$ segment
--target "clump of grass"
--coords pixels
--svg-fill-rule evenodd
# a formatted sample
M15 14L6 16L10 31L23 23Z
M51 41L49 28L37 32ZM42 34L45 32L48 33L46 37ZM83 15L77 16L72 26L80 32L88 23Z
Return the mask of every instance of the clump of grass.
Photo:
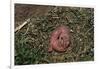
M31 21L25 26L20 30L15 33L15 64L18 65L33 64L50 63L70 62L85 61L93 61L94 59L94 22L94 9L92 8L88 8L64 7L58 7L54 6L54 7L48 9L50 10L46 15L42 16L32 16ZM62 53L52 52L53 53L48 53L49 41L50 35L53 30L59 25L61 25L62 24L68 26L69 26L71 33L71 42L70 46L66 52ZM34 5L33 6L34 8Z

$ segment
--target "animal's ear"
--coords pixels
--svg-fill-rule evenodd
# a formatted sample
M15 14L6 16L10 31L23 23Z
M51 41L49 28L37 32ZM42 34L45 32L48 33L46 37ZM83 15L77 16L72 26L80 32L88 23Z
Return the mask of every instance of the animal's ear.
M51 46L50 46L48 50L48 52L52 52L53 50Z

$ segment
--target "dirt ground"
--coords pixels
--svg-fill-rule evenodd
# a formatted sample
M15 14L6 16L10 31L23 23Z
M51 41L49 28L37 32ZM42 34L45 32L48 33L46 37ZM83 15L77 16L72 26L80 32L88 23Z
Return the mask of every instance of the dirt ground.
M73 7L69 7L53 6L34 5L22 4L15 4L15 28L19 26L25 21L29 18L31 18L30 22L22 28L16 32L15 33L15 65L19 65L34 64L57 63L68 62L72 62L89 61L93 61L94 59L94 9L92 8ZM50 39L50 35L55 28L60 25L64 25L69 27L70 28L71 38L71 43L66 52L62 53L53 52L51 53L48 52L48 49L50 45L49 41Z

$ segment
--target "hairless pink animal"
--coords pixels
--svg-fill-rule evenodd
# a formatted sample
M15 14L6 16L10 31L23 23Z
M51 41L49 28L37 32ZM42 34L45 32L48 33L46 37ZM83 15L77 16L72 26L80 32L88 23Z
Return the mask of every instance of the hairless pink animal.
M59 52L65 52L68 47L70 43L70 31L68 27L63 25L62 25L58 27L52 32L50 39L50 46L48 50L50 52L54 51L52 50Z

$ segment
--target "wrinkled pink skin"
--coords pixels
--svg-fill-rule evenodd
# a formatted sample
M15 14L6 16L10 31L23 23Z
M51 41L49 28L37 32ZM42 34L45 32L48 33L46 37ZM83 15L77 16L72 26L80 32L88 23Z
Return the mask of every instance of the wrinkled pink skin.
M69 28L63 25L60 26L53 31L50 38L50 46L48 50L50 52L54 51L53 50L57 52L65 52L68 46L69 46L70 40L70 32Z

